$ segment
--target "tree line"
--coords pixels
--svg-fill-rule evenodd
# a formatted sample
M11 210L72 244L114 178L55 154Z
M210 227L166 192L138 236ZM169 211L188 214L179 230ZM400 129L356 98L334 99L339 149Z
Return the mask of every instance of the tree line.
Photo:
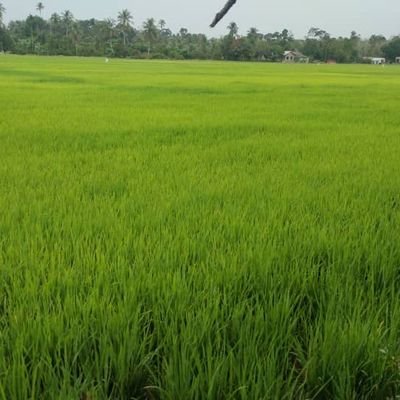
M139 27L135 26L132 13L126 9L120 11L115 19L98 20L93 18L86 20L76 20L70 10L59 13L54 13L47 20L42 16L46 6L40 1L34 13L29 15L25 20L17 20L4 24L5 7L0 3L0 50L17 54L88 56L171 59L204 59L246 61L281 61L283 53L288 50L296 50L309 57L311 61L325 62L331 60L341 63L349 63L362 62L367 57L384 57L389 61L394 61L396 57L400 57L400 36L389 38L379 35L373 35L367 39L362 38L354 31L347 37L334 37L324 30L312 27L304 39L296 39L287 28L279 32L264 33L252 27L245 35L239 34L239 28L234 21L228 25L226 35L219 38L209 38L203 34L192 34L185 27L176 32L171 31L164 20L157 21L153 18L149 18Z

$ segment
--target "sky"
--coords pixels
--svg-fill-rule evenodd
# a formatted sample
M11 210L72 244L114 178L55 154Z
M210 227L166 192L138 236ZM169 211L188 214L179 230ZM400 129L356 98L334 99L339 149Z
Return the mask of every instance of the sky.
M293 33L296 38L303 38L307 33L310 27L317 27L325 30L335 36L347 36L354 30L363 37L368 37L372 34L382 34L389 37L400 34L400 4L398 0L240 0L216 29L208 28L215 14L224 4L226 0L42 0L46 8L42 15L46 18L55 12L61 12L67 9L71 11L76 18L81 19L95 18L102 19L110 17L115 18L120 10L127 8L133 13L135 27L140 27L146 18L153 17L157 20L163 19L167 22L167 26L174 32L183 27L194 33L204 33L208 36L218 36L225 34L228 23L234 21L238 24L241 34L245 34L250 27L255 27L264 33L279 31L286 28ZM35 13L37 0L0 0L7 9L5 21L24 18L31 13Z

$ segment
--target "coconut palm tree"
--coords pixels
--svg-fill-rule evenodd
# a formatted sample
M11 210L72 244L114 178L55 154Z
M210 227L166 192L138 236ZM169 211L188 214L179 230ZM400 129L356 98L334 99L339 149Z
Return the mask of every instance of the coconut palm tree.
M52 35L54 35L59 27L61 22L61 18L59 14L55 13L53 13L50 17L49 21L50 33Z
M61 18L59 14L55 13L53 13L50 17L50 22L54 24L59 24L61 22Z
M39 2L36 7L36 10L39 11L40 17L42 14L42 12L44 9L45 8L43 3L41 2Z
M123 41L124 47L126 47L127 41L127 32L131 27L131 23L133 18L131 12L127 9L125 9L120 12L119 13L117 19L121 28L121 30L123 37Z
M159 32L156 25L154 18L149 18L144 22L143 26L143 30L144 36L148 43L148 55L150 54L151 50L151 48L153 44L157 38Z
M65 26L66 37L68 37L72 24L74 18L72 13L68 10L67 10L62 13L62 20Z
M165 20L163 19L162 19L158 21L158 27L159 33L162 38L165 38L171 35L171 33L170 29L166 28L167 25Z
M0 26L4 25L3 24L3 17L4 15L6 10L2 3L0 3Z
M161 19L160 21L159 19L158 26L161 32L162 31L163 31L166 25L166 21L163 19Z
M131 12L127 9L125 9L118 13L118 21L121 25L126 26L130 26L133 18Z
M104 21L106 29L107 36L110 40L111 39L114 37L114 31L116 23L114 22L116 21L111 18L109 18Z
M114 20L110 18L109 18L104 21L105 33L104 31L106 39L109 45L109 49L111 52L111 54L114 54L113 43L113 42L115 27L116 24Z
M236 37L238 34L239 29L237 24L235 22L231 22L228 26L227 28L229 32L229 36Z

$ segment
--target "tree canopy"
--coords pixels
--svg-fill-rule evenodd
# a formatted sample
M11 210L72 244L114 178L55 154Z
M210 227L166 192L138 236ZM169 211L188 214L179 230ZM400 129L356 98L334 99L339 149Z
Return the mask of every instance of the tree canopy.
M133 15L128 9L122 9L114 19L98 20L93 18L86 20L77 20L70 10L52 14L47 20L40 15L45 7L40 1L35 8L39 15L29 15L25 20L11 21L6 27L3 22L3 17L6 11L4 6L0 3L0 51L7 51L20 54L93 56L144 58L203 59L261 61L281 61L284 52L290 50L301 52L313 61L323 62L330 60L346 63L367 62L366 57L385 57L391 61L400 56L400 37L389 38L376 34L365 40L353 31L346 37L334 37L320 27L311 27L305 38L298 39L291 34L290 30L285 28L278 32L261 32L254 26L242 35L238 26L235 22L228 23L226 35L218 38L210 38L203 34L193 34L183 27L176 32L169 29L165 20L157 21L153 18L148 18L141 27L135 25ZM230 0L214 19L213 24L219 23L236 1Z

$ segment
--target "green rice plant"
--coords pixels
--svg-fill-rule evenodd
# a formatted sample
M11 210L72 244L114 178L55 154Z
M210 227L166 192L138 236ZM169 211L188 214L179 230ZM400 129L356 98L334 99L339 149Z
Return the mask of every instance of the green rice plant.
M0 56L0 399L125 399L266 399L395 399L400 393L400 229L400 113L400 69L367 65L290 65L243 63L149 61L22 57Z

